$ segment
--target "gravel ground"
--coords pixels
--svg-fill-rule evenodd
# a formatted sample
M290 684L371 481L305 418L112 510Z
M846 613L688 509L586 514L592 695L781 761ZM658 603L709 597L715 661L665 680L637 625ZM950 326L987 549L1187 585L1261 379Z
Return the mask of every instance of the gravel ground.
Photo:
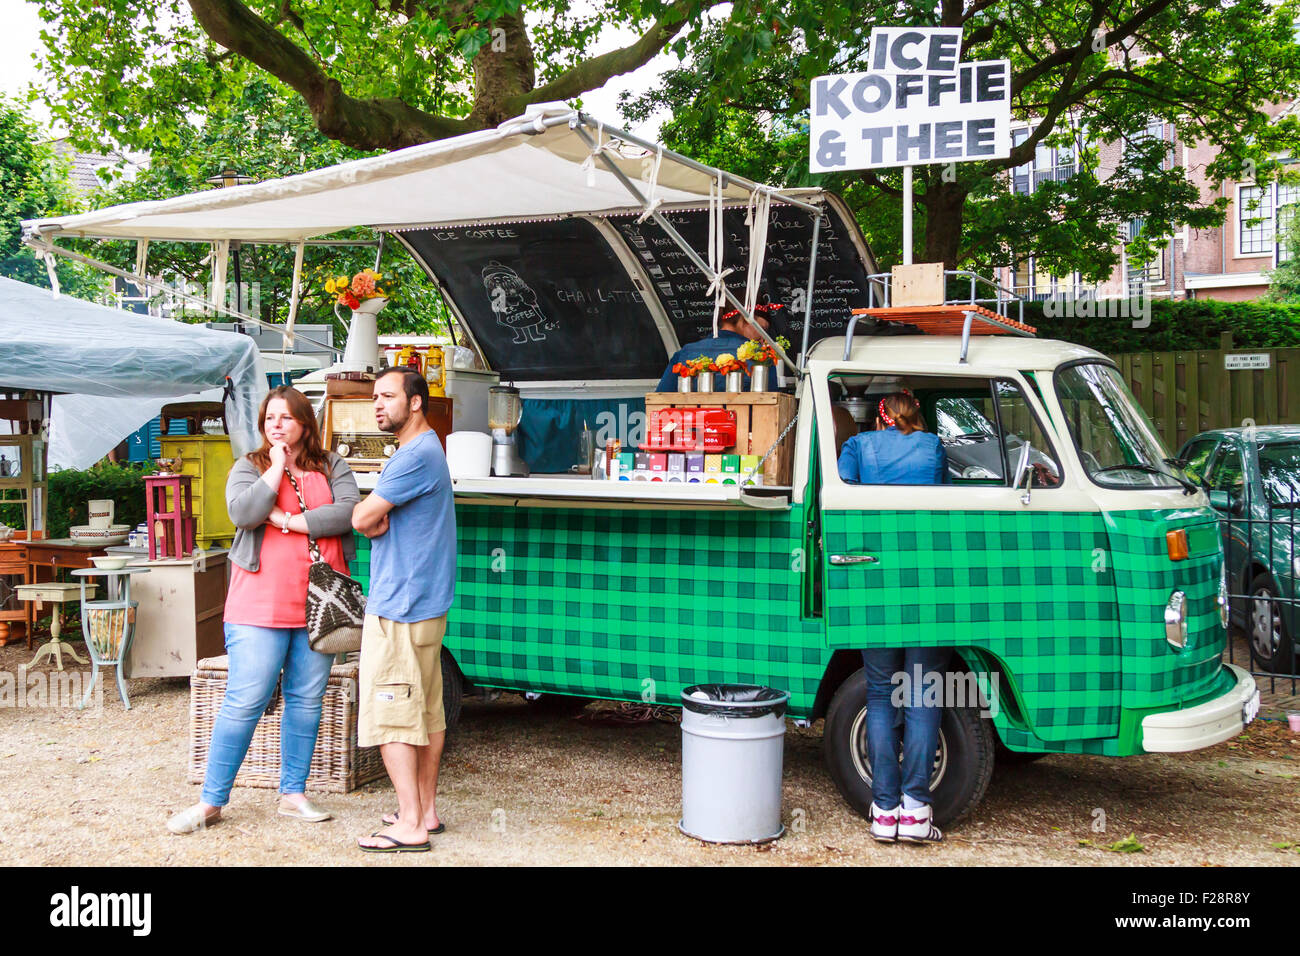
M784 839L764 847L716 847L685 838L675 828L680 812L680 728L656 722L627 726L535 714L514 694L492 701L469 699L444 761L440 807L448 828L431 853L378 856L357 852L353 839L378 828L378 816L396 804L387 780L347 795L313 795L336 819L309 825L276 816L274 791L237 788L223 822L206 832L178 838L162 828L168 814L197 800L197 787L186 782L188 681L179 679L131 681L132 710L125 711L110 685L99 713L54 707L0 707L0 861L12 865L211 865L215 864L428 866L442 864L745 864L912 865L1035 864L1097 866L1162 865L1300 865L1300 738L1279 721L1261 721L1234 742L1189 755L1149 755L1121 760L1055 755L1025 766L999 767L984 801L973 816L952 829L944 846L878 846L868 838L864 822L842 802L822 765L820 727L790 729L785 756ZM23 645L0 648L0 675L13 674L31 657ZM1106 849L1131 834L1142 848L1134 853Z

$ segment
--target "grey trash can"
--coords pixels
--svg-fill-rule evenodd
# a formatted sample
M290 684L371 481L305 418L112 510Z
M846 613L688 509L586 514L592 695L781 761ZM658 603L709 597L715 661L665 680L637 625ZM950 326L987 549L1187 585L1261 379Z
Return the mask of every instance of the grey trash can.
M689 687L682 692L682 818L678 828L685 834L707 842L742 844L763 843L777 839L785 832L781 820L783 753L787 692L754 685L706 684Z

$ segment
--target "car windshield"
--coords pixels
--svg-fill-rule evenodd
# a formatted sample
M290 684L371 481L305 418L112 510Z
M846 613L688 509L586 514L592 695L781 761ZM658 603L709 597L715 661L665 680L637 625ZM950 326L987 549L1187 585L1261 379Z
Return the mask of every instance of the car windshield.
M1169 453L1145 414L1139 407L1118 370L1109 365L1091 362L1067 367L1056 372L1056 389L1071 435L1090 478L1102 486L1133 488L1178 487L1181 475L1176 467L1168 463Z
M1261 482L1270 504L1294 507L1300 500L1300 443L1268 443L1258 447L1258 454Z

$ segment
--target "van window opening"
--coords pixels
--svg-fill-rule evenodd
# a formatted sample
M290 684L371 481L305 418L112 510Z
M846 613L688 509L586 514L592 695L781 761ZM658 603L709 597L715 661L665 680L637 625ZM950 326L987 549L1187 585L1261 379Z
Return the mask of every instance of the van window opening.
M1102 487L1134 489L1180 487L1185 479L1158 435L1137 403L1119 371L1112 365L1089 359L1060 367L1055 374L1055 387L1081 461L1091 480Z
M1010 380L979 377L960 378L916 375L900 377L842 373L828 377L846 393L845 404L865 407L864 420L855 423L853 434L873 428L876 402L886 393L908 387L920 403L925 426L941 439L948 461L948 478L953 484L1009 487L1014 478L1011 472L1024 444L1029 443L1034 488L1053 488L1061 483L1062 468L1021 386ZM842 437L837 429L834 443L838 451Z

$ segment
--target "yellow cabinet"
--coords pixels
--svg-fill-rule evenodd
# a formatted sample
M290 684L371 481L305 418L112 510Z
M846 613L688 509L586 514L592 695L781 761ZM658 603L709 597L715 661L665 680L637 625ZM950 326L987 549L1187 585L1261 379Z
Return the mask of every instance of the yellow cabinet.
M215 547L228 547L233 541L235 528L228 515L225 500L225 485L234 461L233 451L227 435L197 435L193 436L161 436L162 458L182 458L181 474L193 476L192 488L193 510L196 521L196 545L206 550Z

